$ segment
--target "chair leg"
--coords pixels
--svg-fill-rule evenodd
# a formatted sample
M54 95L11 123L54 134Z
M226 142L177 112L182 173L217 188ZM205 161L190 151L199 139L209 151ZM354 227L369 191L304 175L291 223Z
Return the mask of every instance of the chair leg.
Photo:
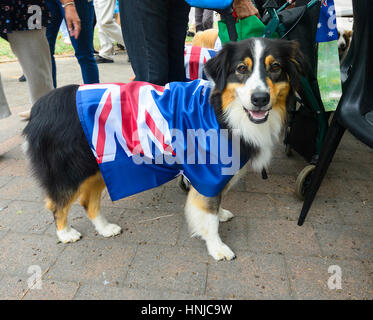
M298 224L300 227L303 223L311 206L324 177L333 158L337 148L345 131L345 128L341 127L335 119L333 119L324 142L315 170L311 179L311 183L306 193L305 198L301 212L299 217Z

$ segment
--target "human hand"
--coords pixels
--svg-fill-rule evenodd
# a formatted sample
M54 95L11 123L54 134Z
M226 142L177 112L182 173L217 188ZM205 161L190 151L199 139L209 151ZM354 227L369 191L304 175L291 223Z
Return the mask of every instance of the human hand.
M233 5L233 7L237 16L238 19L242 19L247 17L250 16L256 15L258 14L258 10L256 8L252 3L251 0L234 0Z
M69 34L76 39L78 38L81 30L81 22L78 14L76 10L75 5L69 5L64 8L65 12L65 18L68 30L69 30ZM68 3L69 1L64 0L66 1L61 0L61 4Z

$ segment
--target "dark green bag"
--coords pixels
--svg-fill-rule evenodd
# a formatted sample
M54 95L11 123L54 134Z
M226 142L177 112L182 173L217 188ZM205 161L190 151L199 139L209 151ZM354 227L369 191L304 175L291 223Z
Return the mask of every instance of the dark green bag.
M265 26L256 15L239 20L236 24L236 28L238 36L237 42L251 37L262 37L264 32ZM229 35L225 21L221 20L222 21L218 21L219 35L222 44L230 41ZM273 37L278 37L277 34Z

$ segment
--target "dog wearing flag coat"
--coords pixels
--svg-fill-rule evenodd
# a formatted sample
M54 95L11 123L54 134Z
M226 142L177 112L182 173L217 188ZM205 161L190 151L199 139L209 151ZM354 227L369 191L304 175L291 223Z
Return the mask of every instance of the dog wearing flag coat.
M236 255L221 239L218 232L219 221L227 221L234 215L220 206L222 194L236 181L249 164L258 172L269 165L274 144L278 139L285 118L287 101L296 92L303 63L297 43L288 41L253 38L236 43L229 43L213 58L206 63L205 70L212 82L197 80L185 83L171 83L163 87L142 83L133 82L126 84L69 85L55 90L40 98L32 108L30 120L23 132L26 139L26 151L34 174L46 193L46 207L54 213L58 239L65 243L78 241L82 234L68 225L67 218L70 207L79 198L97 232L105 237L115 236L121 232L120 226L108 222L100 212L101 193L106 186L113 201L138 192L158 186L182 174L190 181L191 185L185 207L185 213L191 234L205 239L209 254L217 260L232 260ZM204 134L208 131L216 140L198 138L194 151L178 142L187 140L192 129ZM238 157L238 165L232 170L215 148L217 144L221 147L227 144L232 158ZM189 158L198 153L200 148L210 154L209 160L203 164ZM183 139L175 139L173 132L182 132Z

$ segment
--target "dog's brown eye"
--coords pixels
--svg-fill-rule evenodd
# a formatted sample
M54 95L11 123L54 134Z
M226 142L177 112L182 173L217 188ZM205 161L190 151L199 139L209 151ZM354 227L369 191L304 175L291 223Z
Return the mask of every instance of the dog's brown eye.
M281 67L279 63L273 63L270 67L269 71L272 72L279 72L281 69Z
M239 65L236 70L237 70L238 73L245 74L249 71L248 67L246 65L242 64L243 65Z

